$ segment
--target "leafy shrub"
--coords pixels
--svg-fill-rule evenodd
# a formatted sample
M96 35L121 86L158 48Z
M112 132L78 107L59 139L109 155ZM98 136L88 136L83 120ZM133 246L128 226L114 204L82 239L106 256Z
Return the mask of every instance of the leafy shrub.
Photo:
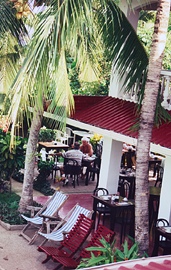
M39 136L39 141L46 142L50 142L54 140L55 140L56 136L56 132L54 130L46 128L46 126L44 129L44 127L40 129Z
M85 250L92 252L91 253L91 257L87 258L83 258L77 268L78 269L91 267L105 264L109 264L115 262L123 261L126 260L130 260L134 259L139 258L138 247L138 243L133 240L135 239L130 238L133 242L131 246L129 247L128 243L125 239L125 241L122 245L122 246L121 250L117 248L115 248L115 241L116 243L115 239L112 244L109 244L103 237L100 241L102 245L100 246L90 247Z
M14 138L15 142L15 146L11 149L10 150L11 135L8 131L7 133L3 132L0 128L0 178L4 180L9 180L10 177L14 171L14 170L18 170L24 167L25 155L25 150L26 152L25 145L26 141L24 138L17 136Z
M15 193L2 193L4 194L0 194L0 218L3 222L8 223L12 225L18 225L25 224L28 222L22 218L20 212L19 214L18 209L20 198L20 196ZM41 205L34 202L34 205L37 206L41 206ZM28 215L27 213L26 215Z

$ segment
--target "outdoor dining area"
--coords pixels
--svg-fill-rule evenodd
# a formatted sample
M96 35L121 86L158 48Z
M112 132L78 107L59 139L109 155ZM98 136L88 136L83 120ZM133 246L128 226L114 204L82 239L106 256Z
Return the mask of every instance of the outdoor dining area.
M70 146L64 143L62 137L58 137L58 141L56 140L49 142L39 142L39 151L44 148L46 160L53 160L54 164L51 176L54 185L58 184L59 188L72 185L76 189L82 182L87 187L92 181L95 182L92 194L93 202L92 208L93 210L92 220L96 220L96 214L98 218L97 224L99 224L101 216L103 217L103 225L108 217L110 229L114 230L118 218L121 225L121 242L124 234L126 236L126 228L130 228L130 233L133 238L134 226L135 204L136 170L136 147L123 143L122 155L120 163L120 169L118 179L117 194L111 194L107 188L99 184L99 179L102 159L103 145L103 141L98 141L93 149L91 155L87 154L82 158L80 163L71 156L66 157L66 153L74 151L79 151L80 147L76 150L73 150L76 137L76 135L80 137L80 142L84 137L91 146L90 139L93 135L87 131L74 131L70 134L72 139ZM149 174L153 181L149 181L149 222L150 230L156 221L158 215L163 168L163 157L159 155L155 155L154 153L150 153L149 158ZM118 197L116 203L116 195ZM85 137L86 134L89 137Z
M98 245L103 232L108 232L112 237L106 241L112 242L114 235L117 239L117 244L120 248L125 240L130 241L129 237L135 238L135 200L136 178L136 147L123 142L122 153L117 181L117 188L115 193L113 192L100 182L101 166L104 157L103 154L104 147L103 138L96 143L91 155L85 154L80 163L75 159L65 155L69 152L76 151L81 152L82 138L87 139L88 144L91 144L94 135L87 131L77 131L71 135L70 140L65 140L63 136L59 136L50 141L46 141L40 140L38 144L39 161L44 159L46 163L53 162L53 167L48 180L55 191L53 196L42 207L39 212L29 217L22 215L27 222L27 224L20 234L31 244L35 243L39 237L42 241L37 250L46 254L43 264L51 260L66 267L77 267L82 257L91 255L86 253L85 248L81 249L79 256L75 259L73 256L85 242L88 236L91 239L88 246L92 243L96 243L94 239L98 239L97 241ZM161 235L168 239L167 243L163 243L168 248L163 248L163 254L170 254L169 245L171 233L169 223L165 222L163 226L167 230L158 228L158 216L164 167L163 164L164 157L154 153L149 153L149 160L149 231L152 238L150 252L154 256L161 253ZM69 200L72 196L70 190L75 196L74 205L70 203L67 207L67 212L63 211ZM69 241L69 250L66 254L66 260L63 260L64 250ZM82 203L88 192L89 199L83 207ZM79 234L79 240L77 244L71 247L76 239L77 234ZM30 228L34 227L33 234L34 235L30 236ZM54 243L60 242L60 246L54 248ZM82 234L78 233L78 227L83 229ZM79 145L78 150L74 147ZM82 187L82 193L79 191ZM81 194L79 199L79 192Z
M57 269L63 266L67 267L70 269L76 269L82 258L87 258L91 257L90 253L85 249L88 247L101 245L100 239L104 237L107 242L111 244L114 238L117 239L117 246L119 249L125 240L130 241L128 235L134 238L134 227L135 203L134 198L129 198L127 191L124 195L123 193L111 194L104 188L98 188L89 194L89 198L83 207L84 194L81 194L80 199L78 198L79 194L77 194L77 202L73 207L71 203L72 194L67 194L67 190L68 186L54 193L54 194L39 211L38 213L29 218L25 216L22 217L27 220L27 224L20 233L28 242L30 244L40 243L36 249L44 255L41 263L46 264L50 261L54 263L54 268ZM160 187L150 186L150 195L160 197ZM155 239L160 239L157 233L155 237L154 241L158 241L156 245L153 245L155 249L151 251L155 257L158 251L155 250L160 247L160 241ZM171 234L171 233L166 226L167 231L165 235L169 234L168 240ZM164 249L162 254L169 253L169 249ZM76 198L76 194L72 195ZM156 203L153 207L157 207ZM65 213L64 209L68 209ZM162 233L165 229L161 229ZM151 208L149 211L153 211Z
M42 207L30 207L31 213L30 217L24 214L22 216L26 223L25 227L20 232L20 236L28 241L29 245L36 245L36 248L41 255L41 262L45 265L51 263L57 268L62 266L71 269L75 269L82 262L82 258L90 258L91 254L85 248L92 246L101 245L100 239L104 236L107 242L111 244L114 238L116 242L116 248L121 249L122 245L126 240L130 246L135 236L135 200L136 178L136 157L135 153L131 154L130 147L126 151L125 143L123 143L122 153L123 155L120 160L119 173L117 177L117 187L116 192L113 192L100 182L101 167L104 148L103 139L96 143L96 148L93 148L93 152L91 156L87 155L83 158L81 164L75 163L71 163L72 158L65 156L67 152L80 151L80 149L73 149L75 144L80 148L83 137L79 136L75 141L73 137L69 144L61 139L54 139L48 142L39 141L38 146L39 155L38 164L46 157L46 163L53 162L53 167L51 172L47 179L55 193L46 201L41 202L42 196L36 198L36 202L42 204ZM149 199L148 203L149 217L149 225L150 241L149 256L155 256L165 254L170 254L170 237L171 233L169 223L166 221L162 226L158 219L162 183L162 173L160 169L163 164L163 157L150 152L149 159ZM65 180L57 180L65 175ZM160 238L164 236L167 241ZM69 184L65 184L67 178ZM90 137L88 143L92 142Z

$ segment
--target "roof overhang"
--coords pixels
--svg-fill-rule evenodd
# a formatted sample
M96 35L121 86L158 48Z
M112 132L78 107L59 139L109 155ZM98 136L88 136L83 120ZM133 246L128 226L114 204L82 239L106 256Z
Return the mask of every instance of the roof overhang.
M75 106L75 110L71 116L67 118L66 123L76 128L82 129L94 132L113 139L114 140L127 143L133 145L137 145L138 132L130 128L136 123L138 118L137 113L137 108L135 103L107 96L74 96ZM151 147L151 152L159 153L165 156L171 156L171 123L164 123L158 128L154 127L152 132ZM50 118L60 121L59 117L48 112L44 112L44 116Z

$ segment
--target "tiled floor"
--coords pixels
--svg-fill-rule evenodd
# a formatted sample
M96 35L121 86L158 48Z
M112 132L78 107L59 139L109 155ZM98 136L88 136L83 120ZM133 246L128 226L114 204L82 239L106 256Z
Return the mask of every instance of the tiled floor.
M92 210L93 206L93 199L92 197L93 191L96 185L96 181L91 181L88 186L85 186L85 184L84 180L80 180L79 182L79 186L73 187L71 181L67 186L63 186L63 182L55 183L54 183L52 179L49 179L50 183L51 181L51 186L55 189L59 189L64 192L64 193L69 194L69 198L60 211L60 216L62 217L66 216L66 215L71 208L77 203L86 208L90 210ZM34 190L34 200L42 204L44 204L48 198L47 196L43 196L41 193ZM16 191L19 194L21 194L22 188L22 184L15 181L13 181L12 185L12 189ZM154 180L150 175L150 185L154 185ZM107 226L109 225L109 221L107 218L105 225ZM117 236L119 235L119 231L116 227ZM117 242L119 243L119 241L118 236L117 238Z

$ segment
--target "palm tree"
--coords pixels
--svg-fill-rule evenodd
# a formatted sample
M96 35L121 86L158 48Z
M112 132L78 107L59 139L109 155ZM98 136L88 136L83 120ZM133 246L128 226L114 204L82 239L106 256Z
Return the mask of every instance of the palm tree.
M34 107L33 115L35 116L32 122L26 156L25 172L22 196L20 203L20 212L25 211L27 205L32 203L33 197L33 175L34 161L39 130L41 126L41 120L43 116L43 100L50 99L52 100L48 110L57 115L56 124L59 129L65 124L65 118L73 108L73 99L70 89L67 71L66 56L66 51L77 60L77 64L83 74L91 73L98 76L98 60L96 54L97 50L109 55L112 59L119 51L124 52L126 44L122 41L131 41L134 58L128 53L129 70L134 69L136 78L138 74L142 73L148 62L147 56L132 27L124 15L113 1L85 1L65 0L61 2L52 0L45 11L40 14L38 18L38 22L27 53L27 56L14 82L10 93L13 97L9 113L12 118L12 132L19 115L23 110L18 111L18 107L23 108L27 112L29 106ZM137 51L137 47L141 51L142 60ZM119 66L119 57L116 60ZM126 24L125 31L123 29ZM122 42L122 47L119 46ZM37 113L39 117L36 117Z
M148 218L148 196L149 192L148 177L148 162L149 158L150 144L154 122L155 113L158 94L159 85L160 79L160 74L162 67L162 63L167 34L167 30L168 26L170 9L170 0L159 0L158 4L153 37L149 61L148 71L143 102L141 110L140 124L139 131L137 149L136 174L136 186L135 217L135 222L136 226L135 231L135 237L137 242L140 243L140 248L141 254L148 251L149 245L149 240L148 233L149 229Z
M6 94L8 90L15 78L17 73L20 66L20 58L22 50L22 43L26 41L27 35L27 31L22 21L17 20L15 14L12 3L6 0L2 0L0 3L0 46L1 50L0 55L0 96L1 94L0 102L1 106Z
M69 85L66 61L66 51L70 53L77 61L78 65L83 74L93 69L96 76L98 76L98 60L96 56L97 47L109 57L114 60L114 68L117 68L121 77L127 72L127 76L125 82L125 86L128 90L134 82L142 81L142 73L146 79L148 63L148 57L134 30L124 15L113 0L94 1L90 0L85 1L81 0L69 0L58 1L52 0L48 2L48 8L39 16L39 20L34 34L28 50L27 56L19 73L15 80L12 88L13 100L9 113L12 117L13 125L13 130L18 114L18 107L22 108L27 111L30 105L34 108L32 126L31 126L25 170L26 169L24 180L22 197L20 203L20 212L24 211L27 205L32 203L33 189L32 191L34 160L37 140L43 114L43 100L52 99L51 105L48 108L49 112L56 114L57 123L58 127L65 123L65 118L73 107L73 101ZM137 218L142 206L138 201L136 208L136 222L140 225ZM143 182L137 172L137 182L147 187L147 179ZM147 243L146 239L140 239L136 232L136 238L142 242L142 250L146 249L144 242ZM144 235L148 236L148 231L145 225ZM148 219L146 214L144 218L147 225ZM144 208L148 209L146 200ZM138 198L139 190L137 190L136 199ZM147 162L146 169L149 167Z

